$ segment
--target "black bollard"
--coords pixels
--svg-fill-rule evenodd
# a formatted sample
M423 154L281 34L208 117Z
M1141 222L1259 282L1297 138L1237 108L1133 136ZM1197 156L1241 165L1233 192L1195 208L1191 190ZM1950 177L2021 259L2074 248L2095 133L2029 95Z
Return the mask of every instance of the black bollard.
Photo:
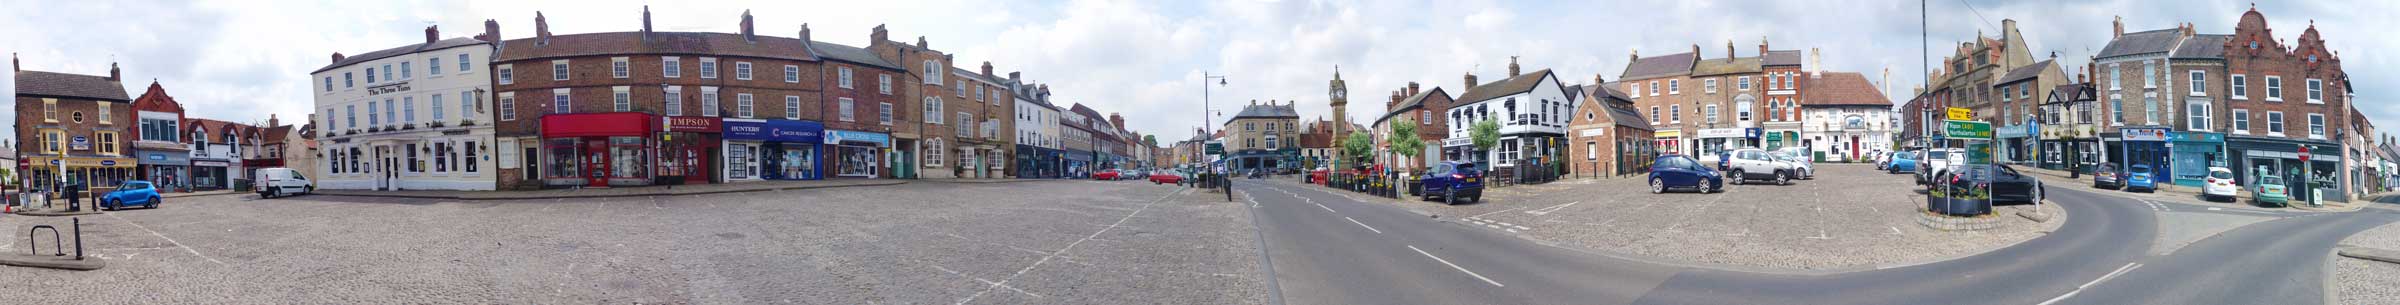
M84 248L81 242L80 225L80 221L79 216L75 218L71 218L73 234L76 238L75 248L77 249L75 257L76 260L84 260Z

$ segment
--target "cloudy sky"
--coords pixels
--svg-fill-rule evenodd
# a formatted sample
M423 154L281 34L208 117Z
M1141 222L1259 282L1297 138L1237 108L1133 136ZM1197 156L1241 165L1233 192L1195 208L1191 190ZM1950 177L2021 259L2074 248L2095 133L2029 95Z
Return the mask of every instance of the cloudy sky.
M2248 2L2203 0L1931 1L1921 29L1917 1L1496 1L1270 0L1176 1L1061 0L1057 1L898 0L890 1L655 1L654 25L661 30L735 32L742 10L751 10L763 35L792 36L806 22L819 40L863 46L873 25L888 24L896 41L925 35L934 47L952 52L964 63L992 61L998 71L1023 71L1030 80L1050 84L1057 100L1125 114L1136 131L1182 139L1201 122L1203 73L1229 76L1226 85L1209 88L1216 112L1231 114L1250 100L1298 100L1304 117L1329 116L1325 85L1337 64L1351 89L1353 120L1373 119L1388 92L1413 81L1457 91L1468 72L1490 81L1504 76L1509 57L1518 55L1525 70L1553 69L1571 83L1590 83L1594 75L1618 76L1632 51L1655 55L1684 52L1697 43L1706 57L1723 57L1730 41L1742 56L1753 56L1762 37L1775 49L1822 49L1824 70L1864 72L1875 81L1889 68L1889 96L1900 100L1922 77L1921 55L1946 56L1947 47L1981 34L1996 36L2002 19L2016 19L2039 58L2055 51L2070 65L2079 66L2108 42L2111 16L2123 15L2129 32L2195 23L2201 33L2229 33ZM137 95L155 79L197 116L250 123L276 113L295 122L312 108L307 73L329 63L331 52L356 54L420 41L423 26L437 25L450 37L471 36L487 18L499 21L506 39L530 36L535 11L547 15L554 34L639 30L642 1L335 1L205 0L198 1L0 0L0 51L19 54L25 69L103 75L112 61L122 66L129 95ZM2294 40L2313 20L2354 77L2361 110L2389 129L2400 108L2375 88L2394 88L2399 61L2370 49L2400 49L2400 40L2379 37L2375 29L2400 28L2400 19L2379 16L2400 10L2400 1L2331 0L2260 3L2279 39ZM1929 32L1933 52L1921 48L1920 31ZM0 91L13 92L13 79L0 82Z

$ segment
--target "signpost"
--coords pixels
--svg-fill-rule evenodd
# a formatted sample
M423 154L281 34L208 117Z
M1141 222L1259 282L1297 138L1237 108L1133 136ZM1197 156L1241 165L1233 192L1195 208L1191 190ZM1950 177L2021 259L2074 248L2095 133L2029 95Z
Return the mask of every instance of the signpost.
M1965 151L1964 165L1953 165L1962 168L1991 164L1991 141L1994 135L1991 123L1967 120L1959 120L1960 117L1971 117L1971 112L1964 109L1953 107L1948 113L1952 120L1944 120L1941 137L1948 139L1954 139L1968 141ZM1928 192L1946 192L1950 190L1949 180L1934 177L1937 189ZM1953 196L1942 196L1948 210L1943 214L1954 213L1957 209ZM1981 190L1988 194L1989 189ZM1952 175L1961 174L1953 171Z
M1953 107L1947 107L1946 119L1953 121L1969 121L1973 120L1971 110L1967 108Z

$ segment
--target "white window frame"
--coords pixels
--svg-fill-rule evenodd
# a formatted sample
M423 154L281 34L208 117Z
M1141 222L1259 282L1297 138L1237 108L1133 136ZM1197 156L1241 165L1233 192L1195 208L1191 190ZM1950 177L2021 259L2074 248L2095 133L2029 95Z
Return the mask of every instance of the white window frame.
M930 85L944 85L943 77L945 73L938 61L932 60L925 60L922 65L924 70L922 83Z
M855 110L856 108L854 99L849 97L842 97L838 99L839 116L838 116L839 120L845 122L855 122L856 120Z
M1680 124L1680 105L1670 105L1670 123Z
M438 93L430 95L429 101L431 104L431 119L436 122L440 122L446 120L445 105L443 95ZM429 65L429 67L434 66L439 66L437 65Z
M513 69L511 64L504 64L497 67L498 72L498 84L505 85L513 84Z
M2306 102L2312 104L2323 104L2323 88L2321 79L2311 78L2305 80Z
M1751 81L1750 77L1746 76L1742 76L1737 78L1737 90L1746 91L1751 90Z
M853 82L853 70L847 67L836 66L837 78L837 83L838 87L846 89L854 89Z
M2213 109L2211 103L2204 99L2186 100L2187 130L2209 132L2213 125Z
M570 79L571 75L571 70L570 60L564 59L552 60L553 81L566 81Z
M887 126L893 125L895 119L894 116L895 109L893 104L889 102L882 102L879 106L879 116L880 124Z
M613 57L611 64L612 78L623 79L630 77L630 63L628 57Z
M700 57L700 70L701 74L700 78L705 79L714 79L718 78L718 63L717 58L709 57Z
M892 94L892 77L890 74L878 73L879 83L879 90L881 94L888 95Z
M441 56L435 56L428 58L429 63L428 66L428 76L441 75L442 73L440 69L442 65L440 64Z
M464 53L459 53L457 62L458 62L457 74L464 74L471 73L473 65L472 63L470 54Z
M922 119L928 123L937 124L947 124L943 121L944 115L943 110L945 102L938 96L927 96L921 101L924 114Z
M662 111L666 116L682 116L684 107L681 94L681 86L666 86L663 91L662 97L664 108Z
M2109 63L2109 71L2110 75L2108 79L2109 86L2109 90L2121 90L2123 82L2121 76L2121 63Z
M2325 114L2315 113L2310 113L2306 115L2309 131L2308 139L2326 139L2327 134L2326 127L2328 124Z
M2249 134L2250 124L2248 109L2238 108L2232 108L2230 114L2232 122L2229 133L2236 134Z
M2248 94L2247 78L2245 74L2231 74L2230 76L2229 83L2231 92L2229 93L2232 99L2248 99L2247 92Z
M2204 70L2190 70L2188 73L2189 81L2187 91L2189 91L2188 96L2206 96L2206 83L2205 76L2206 74Z
M572 103L571 90L567 88L558 88L553 90L553 100L551 104L552 113L572 113Z
M1680 86L1679 79L1669 79L1668 82L1668 87L1670 95L1680 95Z
M497 105L502 121L512 121L516 119L516 114L514 92L500 92ZM354 116L351 120L352 127L356 126Z
M800 100L799 96L786 95L785 98L785 118L792 120L800 120Z
M737 61L735 64L735 76L737 80L752 80L754 75L753 67L752 63L745 61Z
M737 102L736 113L739 118L755 118L755 102L754 95L750 93L737 93Z
M701 111L703 116L708 117L720 117L720 106L718 87L710 86L701 86L702 93L701 98L702 107Z
M2145 61L2143 64L2143 81L2145 89L2153 89L2157 88L2157 77L2156 77L2158 68L2155 63Z
M1714 78L1710 78L1703 81L1704 85L1704 89L1705 93L1713 94L1718 92L1718 80Z
M1719 123L1719 109L1718 105L1710 104L1712 105L1705 105L1703 113L1707 123L1714 124Z
M611 88L612 92L612 109L616 112L628 112L633 111L630 90L630 86L615 86Z
M1649 96L1659 96L1660 92L1659 88L1660 82L1655 80L1649 82L1649 86L1648 90L1649 92Z
M795 65L784 65L784 74L785 82L790 83L797 83L800 81L799 76L799 67Z
M680 69L680 58L676 56L664 56L661 58L662 68L662 76L665 78L680 78L681 74Z
M2279 102L2283 101L2281 90L2282 84L2281 77L2276 75L2270 75L2265 77L2266 81L2266 100L2272 102Z
M2268 129L2267 134L2270 136L2279 137L2283 137L2287 134L2283 131L2284 127L2283 116L2284 113L2280 111L2268 111L2267 117L2268 119Z

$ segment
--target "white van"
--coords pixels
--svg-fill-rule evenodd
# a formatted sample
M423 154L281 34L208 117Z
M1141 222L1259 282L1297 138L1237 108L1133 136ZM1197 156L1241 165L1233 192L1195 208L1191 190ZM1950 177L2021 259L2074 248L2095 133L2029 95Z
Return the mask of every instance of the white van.
M313 192L314 187L312 182L301 173L294 169L278 167L257 170L254 179L254 191L264 198L270 198L296 194L303 194Z

